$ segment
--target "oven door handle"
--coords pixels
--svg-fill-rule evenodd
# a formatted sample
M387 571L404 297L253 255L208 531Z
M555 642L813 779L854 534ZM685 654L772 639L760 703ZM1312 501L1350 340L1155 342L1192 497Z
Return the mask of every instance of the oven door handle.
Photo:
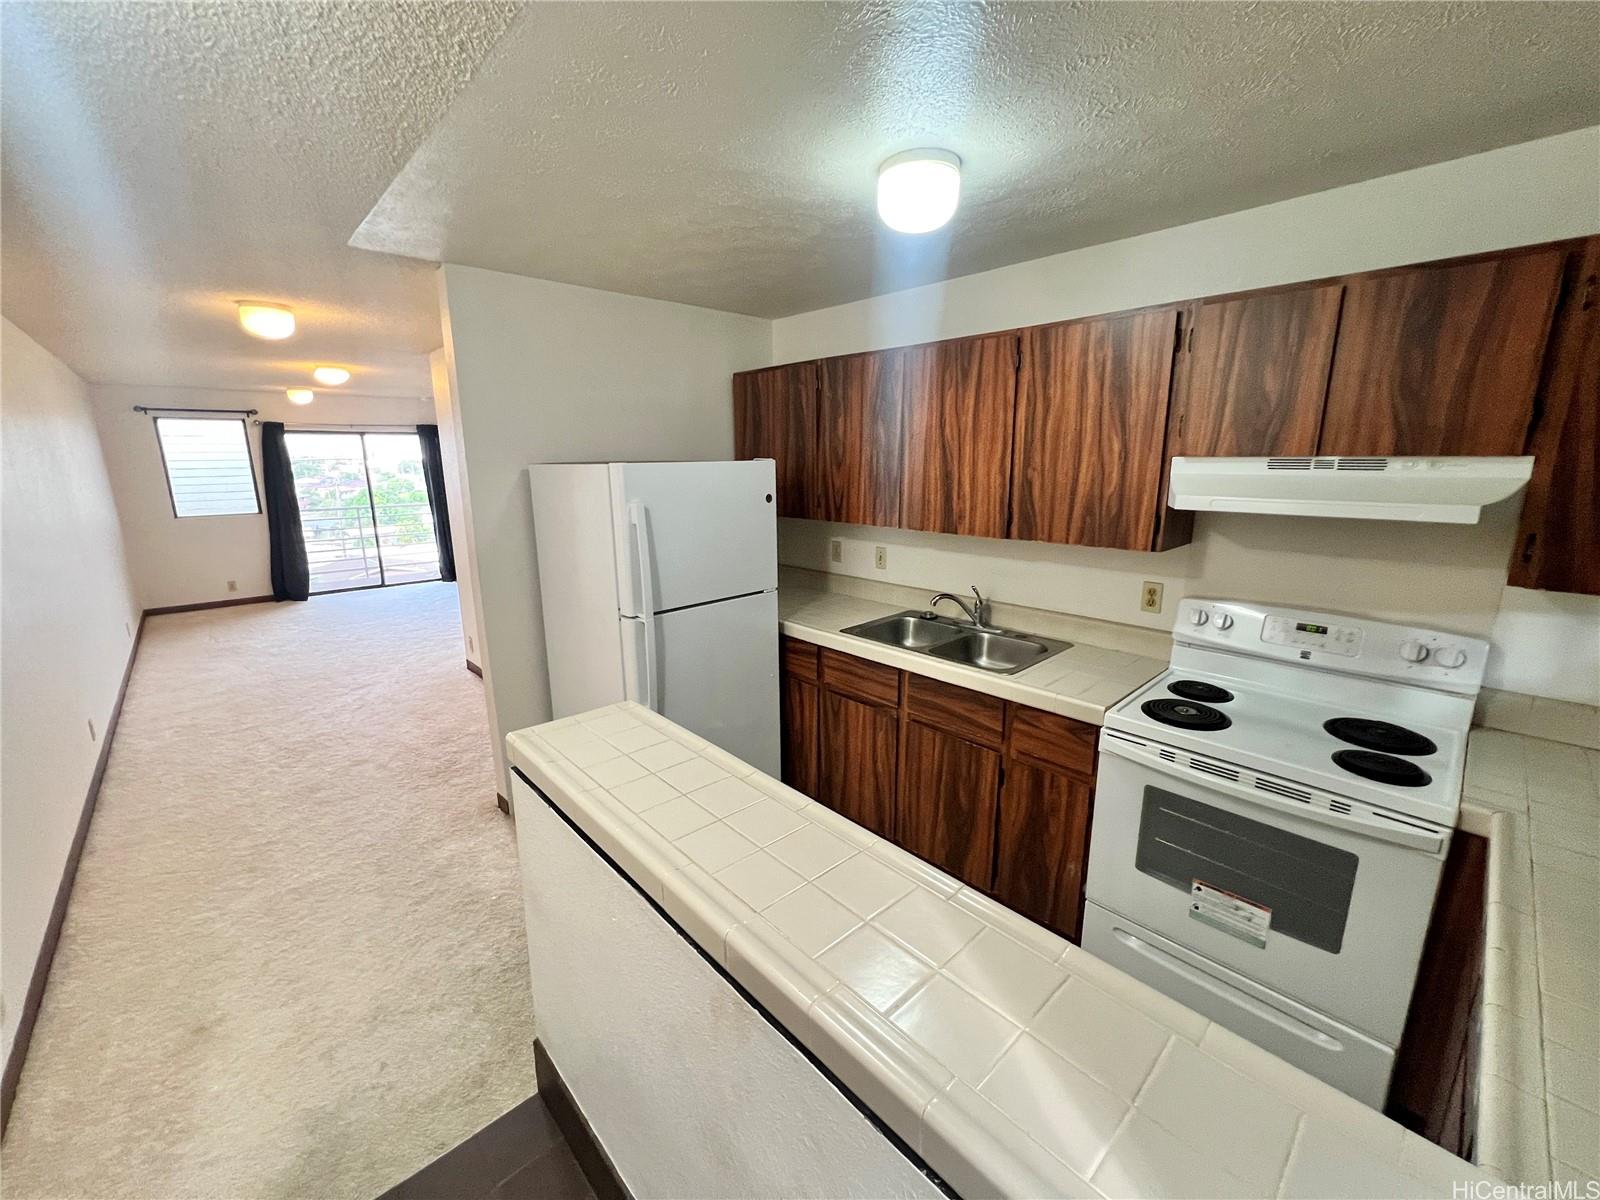
M1413 827L1357 812L1343 813L1273 795L1209 773L1191 772L1162 758L1149 745L1105 729L1100 739L1100 752L1114 754L1162 774L1222 793L1250 804L1341 829L1356 834L1436 854L1444 847L1445 834Z

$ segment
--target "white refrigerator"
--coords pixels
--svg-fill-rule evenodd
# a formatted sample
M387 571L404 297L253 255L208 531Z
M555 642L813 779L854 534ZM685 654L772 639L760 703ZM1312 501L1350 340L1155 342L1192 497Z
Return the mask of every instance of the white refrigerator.
M543 464L529 466L538 572L552 703L557 718L629 698L645 705L772 776L778 776L780 763L775 467L771 459L730 462Z

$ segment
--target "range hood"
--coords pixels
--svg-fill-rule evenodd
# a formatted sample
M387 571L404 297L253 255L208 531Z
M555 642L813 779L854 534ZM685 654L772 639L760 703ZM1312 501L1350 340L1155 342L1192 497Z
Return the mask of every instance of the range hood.
M1533 457L1174 457L1170 471L1169 505L1178 509L1458 524L1477 524L1482 507L1510 497L1522 489L1531 477Z

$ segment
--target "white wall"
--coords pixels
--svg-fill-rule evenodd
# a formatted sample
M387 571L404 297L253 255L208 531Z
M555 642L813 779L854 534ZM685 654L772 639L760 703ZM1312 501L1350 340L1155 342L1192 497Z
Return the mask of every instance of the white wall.
M114 501L83 381L8 320L0 324L0 613L0 650L5 665L0 685L0 882L0 966L4 1051L10 1056L15 1030L112 708L129 656L139 611L129 579Z
M771 358L770 323L765 320L449 264L440 270L441 312L467 492L465 501L476 574L477 615L497 759L503 768L503 734L549 719L550 711L526 466L530 463L654 459L715 460L732 455L731 373L766 363Z
M773 322L774 363L939 339L1356 271L1600 232L1600 126L1140 236ZM1312 605L1496 637L1490 683L1535 694L1594 700L1594 685L1571 659L1540 648L1596 642L1600 635L1593 604L1545 604L1536 620L1511 618L1498 624L1518 501L1491 510L1481 525L1468 528L1268 517L1200 516L1192 545L1158 555L783 522L779 559L791 565L934 589L982 585L995 599L1165 629L1179 597L1190 593ZM1157 618L1138 613L1139 583L1146 578L1166 583L1166 611ZM888 570L873 569L873 546L888 546ZM828 538L843 540L844 562L829 562Z
M1490 636L1500 651L1491 662L1491 671L1486 683L1495 688L1600 706L1600 597L1513 588L1507 588Z
M435 418L439 432L452 544L456 562L457 582L465 656L470 663L481 666L478 644L477 604L474 592L474 573L469 567L467 554L469 543L463 495L465 486L459 446L454 401L450 391L450 372L445 350L441 347L429 356Z
M271 594L267 517L263 514L181 518L173 515L152 417L132 411L134 404L186 408L257 408L260 420L280 420L292 427L297 423L431 424L435 418L431 398L404 399L345 396L320 388L312 406L292 406L282 393L109 385L91 385L90 393L118 506L137 595L143 607L154 608ZM259 426L247 425L259 494L261 457Z

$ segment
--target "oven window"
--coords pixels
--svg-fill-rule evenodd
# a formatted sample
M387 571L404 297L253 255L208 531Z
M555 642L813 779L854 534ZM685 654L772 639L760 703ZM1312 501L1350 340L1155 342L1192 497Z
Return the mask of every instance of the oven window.
M1271 909L1270 930L1333 953L1340 952L1359 860L1354 853L1152 786L1145 787L1135 866L1140 871L1187 893L1197 880Z

